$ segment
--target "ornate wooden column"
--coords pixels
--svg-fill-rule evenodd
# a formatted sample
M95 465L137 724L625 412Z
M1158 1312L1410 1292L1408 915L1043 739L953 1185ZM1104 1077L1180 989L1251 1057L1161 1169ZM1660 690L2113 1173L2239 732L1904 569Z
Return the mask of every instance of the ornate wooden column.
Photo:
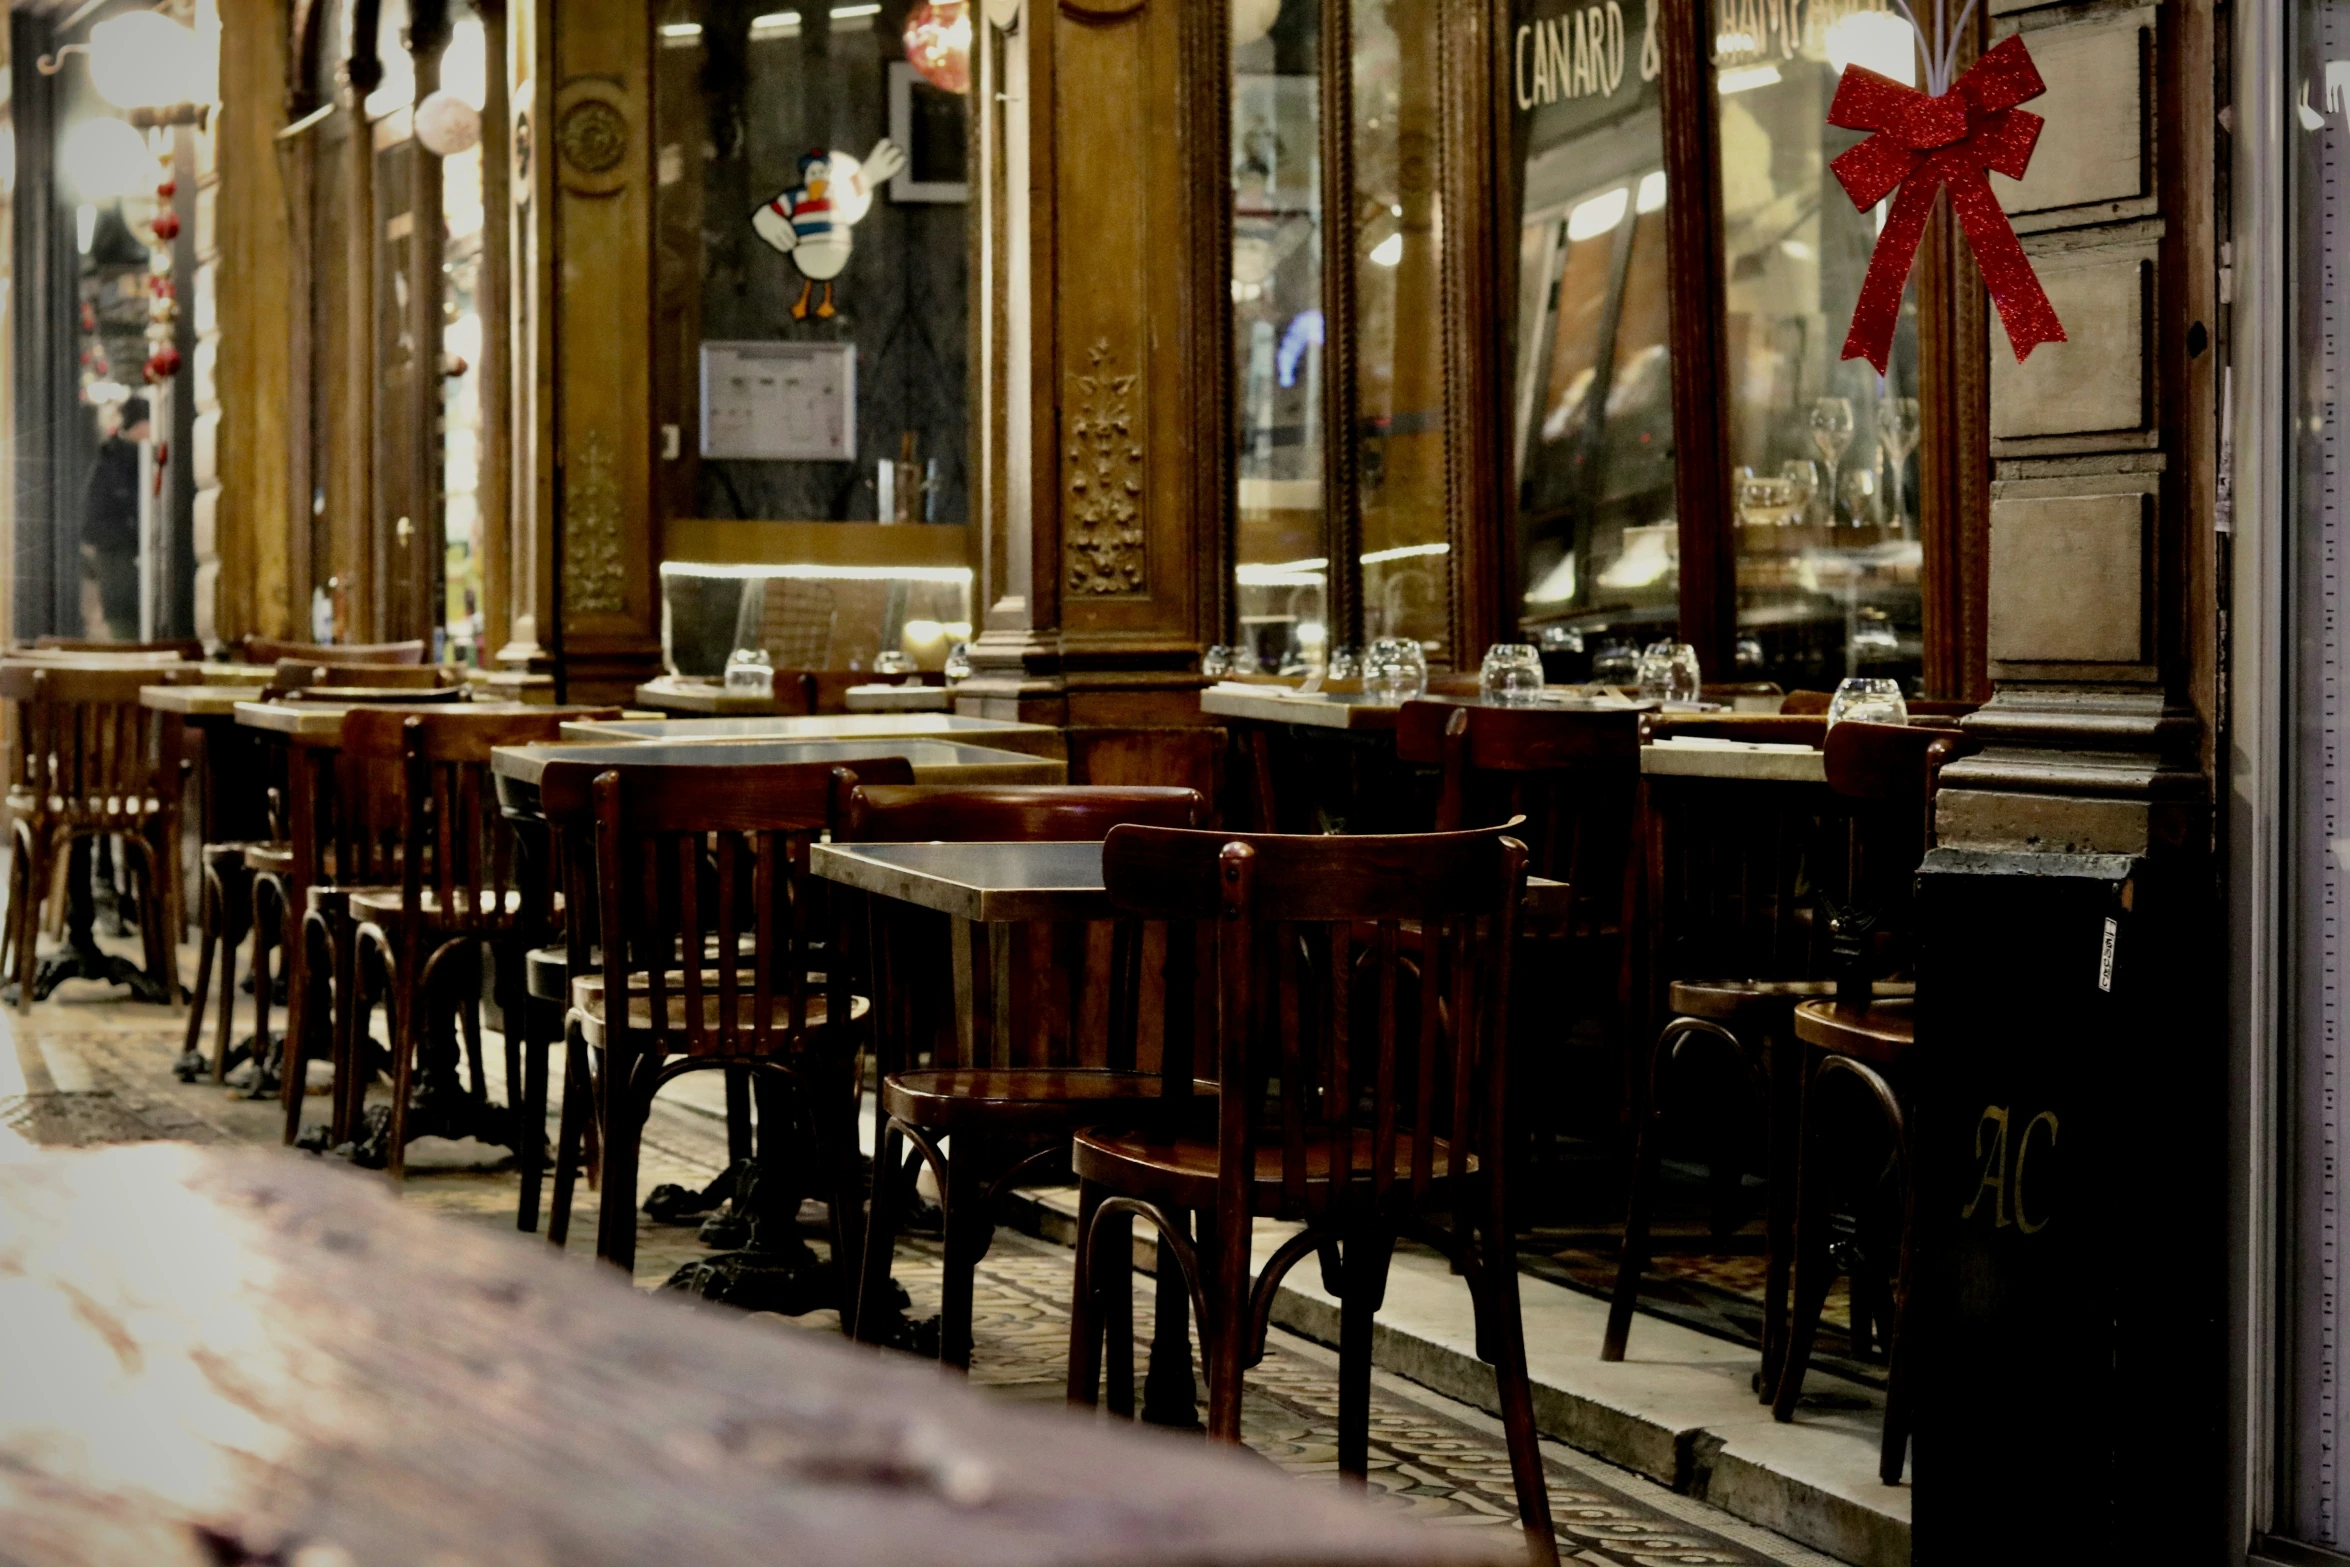
M1148 732L1197 726L1198 652L1217 639L1231 479L1227 450L1227 23L1224 4L1169 0L988 0L975 43L981 304L974 325L980 376L975 465L984 548L982 628L959 702L962 711L1072 726L1072 777L1105 774L1086 765L1088 731Z
M507 644L497 656L510 669L556 665L569 698L622 699L658 668L660 603L651 498L651 160L650 15L640 0L530 0L507 11L510 64L516 84L511 115L513 472Z

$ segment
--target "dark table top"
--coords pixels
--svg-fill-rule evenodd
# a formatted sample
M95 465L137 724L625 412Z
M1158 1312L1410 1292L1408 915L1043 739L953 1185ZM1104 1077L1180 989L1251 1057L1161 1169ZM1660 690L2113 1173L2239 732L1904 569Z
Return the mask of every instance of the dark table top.
M935 739L861 739L586 743L501 747L492 752L492 767L501 808L514 817L543 816L542 784L551 763L582 763L594 766L748 766L803 762L845 762L880 757L904 757L919 783L987 785L1063 783L1067 773L1064 761Z
M410 1567L423 1562L897 1567L909 1563L998 1564L1431 1563L1493 1559L1506 1531L1440 1532L1279 1475L1254 1458L1074 1415L1001 1404L958 1379L809 1330L773 1328L644 1296L524 1243L404 1207L378 1182L292 1154L149 1145L39 1156L0 1173L0 1537L15 1562L193 1567L256 1561Z
M1039 843L818 844L811 849L812 873L857 889L983 923L1041 920L1095 920L1113 917L1103 880L1101 842ZM1567 909L1567 884L1530 877L1526 905L1530 914L1556 914Z

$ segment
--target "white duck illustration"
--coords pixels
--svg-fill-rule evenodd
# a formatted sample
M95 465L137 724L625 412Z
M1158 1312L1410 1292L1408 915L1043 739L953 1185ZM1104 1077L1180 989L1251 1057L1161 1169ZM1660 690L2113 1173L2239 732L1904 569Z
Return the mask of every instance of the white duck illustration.
M893 141L883 137L862 160L839 150L814 149L799 158L800 182L754 210L750 219L756 233L777 251L790 256L803 276L802 293L790 310L794 320L806 319L815 283L824 283L823 298L813 311L820 319L834 316L833 283L852 255L852 228L869 210L875 190L905 167L906 157Z

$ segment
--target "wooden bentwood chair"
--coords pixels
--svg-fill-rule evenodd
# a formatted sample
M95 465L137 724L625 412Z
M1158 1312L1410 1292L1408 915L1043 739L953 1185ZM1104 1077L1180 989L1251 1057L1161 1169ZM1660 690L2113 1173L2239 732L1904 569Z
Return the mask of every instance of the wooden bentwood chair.
M937 1179L945 1251L939 1356L945 1364L968 1368L974 1271L993 1239L989 1211L996 1195L1065 1157L1072 1132L1089 1125L1139 1125L1164 1108L1163 1074L1137 1069L1135 1033L1111 1027L1098 1063L1084 1061L1073 1006L1054 1009L1048 1059L957 1060L951 1009L924 1005L946 964L939 921L868 899L868 951L878 1081L874 1183L855 1333L868 1341L882 1336L902 1182L903 1144L912 1144ZM1205 812L1201 795L1174 787L945 786L865 787L850 793L836 842L1093 842L1123 823L1190 828ZM996 933L995 940L1026 940L1029 955L1056 954L1029 971L1040 983L1075 991L1086 961L1085 930L1034 927ZM1126 994L1140 984L1142 932L1138 921L1121 921L1111 934L1108 1014L1113 1021L1135 1015Z
M1502 829L1399 837L1276 836L1119 826L1105 840L1104 874L1111 905L1129 916L1214 925L1217 1063L1214 1132L1081 1131L1071 1153L1081 1190L1068 1390L1072 1404L1094 1404L1108 1337L1113 1411L1132 1407L1131 1228L1139 1216L1167 1239L1193 1294L1209 1384L1209 1435L1239 1442L1243 1370L1261 1359L1274 1291L1290 1267L1315 1254L1341 1307L1339 1470L1358 1479L1366 1472L1372 1325L1399 1235L1422 1241L1447 1255L1473 1295L1480 1355L1495 1367L1519 1509L1542 1562L1557 1560L1530 1395L1506 1192L1507 996L1527 850ZM1252 1220L1262 1217L1303 1223L1251 1283ZM1194 1210L1204 1230L1196 1247L1170 1212ZM1418 924L1417 956L1406 952L1405 925Z
M9 782L12 852L6 945L20 1013L30 1009L39 976L38 939L42 909L52 885L80 841L114 836L127 847L128 868L142 883L139 920L147 981L174 1005L180 1000L175 939L181 918L177 854L181 785L178 757L164 754L159 714L140 705L140 687L176 681L178 668L86 667L12 662L0 667L0 695L16 707L15 770Z
M902 757L870 760L756 765L598 766L588 787L598 947L589 951L580 919L569 920L572 986L567 1067L549 1241L565 1236L587 1096L593 1095L600 1126L603 1190L596 1255L626 1273L634 1266L636 1185L641 1136L652 1099L663 1085L689 1070L728 1069L730 1157L748 1155L748 1098L734 1084L755 1074L791 1097L763 1100L791 1113L760 1118L760 1152L777 1158L792 1122L810 1129L827 1199L844 1323L850 1321L862 1191L854 1121L859 1092L857 1029L868 1003L848 993L848 965L821 956L829 929L820 885L807 872L808 852L861 776L911 781ZM557 765L542 775L542 807L558 831L577 827L575 766Z

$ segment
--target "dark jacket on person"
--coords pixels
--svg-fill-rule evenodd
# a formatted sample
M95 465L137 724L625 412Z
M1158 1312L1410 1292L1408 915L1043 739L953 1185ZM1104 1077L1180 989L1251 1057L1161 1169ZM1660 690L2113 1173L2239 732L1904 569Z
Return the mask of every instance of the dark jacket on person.
M102 441L86 487L80 542L100 552L112 554L135 554L138 548L139 488L139 448L137 443L115 434Z

